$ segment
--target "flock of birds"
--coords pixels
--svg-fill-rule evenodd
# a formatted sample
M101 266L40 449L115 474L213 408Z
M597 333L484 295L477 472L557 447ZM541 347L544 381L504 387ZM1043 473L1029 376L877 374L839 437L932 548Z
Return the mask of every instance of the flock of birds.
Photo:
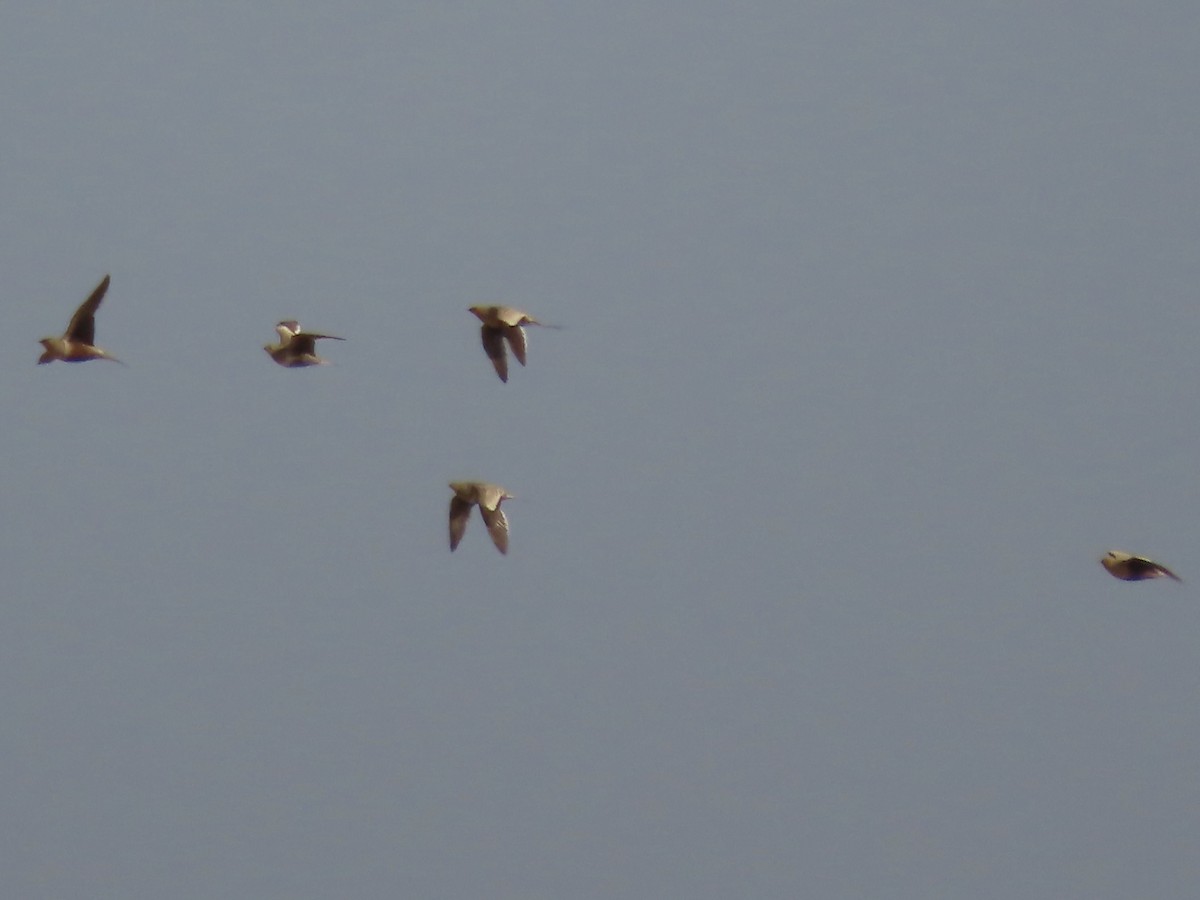
M448 484L454 493L449 506L449 540L451 552L457 548L465 532L472 506L477 506L493 542L502 555L508 550L508 521L501 507L504 500L514 498L502 486L486 482L458 481ZM508 382L508 348L523 367L526 363L527 344L524 325L543 325L525 312L506 306L480 306L469 309L481 322L481 344L500 379ZM107 274L76 311L62 337L43 338L40 343L45 347L39 365L54 361L81 362L96 359L121 361L95 344L95 314L109 287L110 279ZM345 340L335 336L303 331L296 320L284 320L275 327L280 341L263 348L278 365L291 368L327 364L316 352L317 340ZM1099 561L1113 577L1126 581L1140 581L1167 577L1176 581L1182 580L1167 567L1151 559L1118 550L1111 550Z
M500 553L505 554L508 548L508 521L501 507L502 501L514 498L501 486L487 482L457 481L448 485L454 493L449 506L449 540L451 552L457 548L465 532L472 506L477 506L493 542ZM95 344L95 315L109 287L110 278L107 274L73 315L65 332L61 336L40 339L44 350L38 361L39 365L55 361L76 362L105 359L124 364L114 356ZM508 382L508 364L506 343L520 364L525 366L527 345L524 325L543 325L525 312L506 306L480 306L470 307L470 311L481 321L481 339L484 350L502 381ZM328 364L316 351L316 341L321 340L345 340L341 337L304 331L295 319L277 323L278 343L265 345L264 350L280 367L295 368Z

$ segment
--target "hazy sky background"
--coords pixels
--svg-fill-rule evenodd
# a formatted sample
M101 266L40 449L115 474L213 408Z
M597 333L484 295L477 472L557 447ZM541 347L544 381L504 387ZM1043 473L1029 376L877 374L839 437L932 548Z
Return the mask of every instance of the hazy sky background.
M1200 465L1199 181L1200 9L1195 3L727 2L723 1L100 3L8 2L0 13L1 479L0 758L3 894L23 898L1012 898L1191 898L1200 879ZM497 555L476 515L453 556L446 545L447 481L475 476L510 488L511 553ZM529 366L497 381L467 306L508 302L564 329L530 331ZM107 271L113 283L97 321L97 342L130 364L34 365L41 348ZM260 350L283 317L338 336L327 369L282 370ZM1152 554L1187 582L1117 583L1096 562L1109 546Z

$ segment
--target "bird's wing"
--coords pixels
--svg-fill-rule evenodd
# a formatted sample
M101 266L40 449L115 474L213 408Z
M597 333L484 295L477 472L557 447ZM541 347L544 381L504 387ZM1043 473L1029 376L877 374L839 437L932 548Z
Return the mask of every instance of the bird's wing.
M68 327L65 337L69 340L91 345L94 343L94 316L109 286L110 276L106 275L86 300L82 303L73 316Z
M503 382L507 381L508 373L507 360L501 330L484 325L481 329L481 341L486 354L491 360L498 375Z
M526 362L526 336L524 330L519 326L509 326L504 329L504 335L512 349L514 355L523 367Z
M456 495L450 500L449 515L449 531L450 547L452 551L457 547L465 532L471 508L471 504Z
M1137 580L1148 578L1154 578L1164 575L1178 581L1182 581L1170 570L1161 564L1147 558L1134 556L1125 561L1128 572Z
M1153 565L1155 569L1170 578L1178 582L1182 582L1182 579L1164 565L1155 562Z
M481 504L480 511L494 544L502 554L506 554L508 547L508 521L503 511L499 507L489 510Z
M1155 566L1150 560L1139 557L1130 557L1123 560L1118 560L1118 571L1123 571L1134 580L1157 576L1157 570Z
M315 355L315 336L304 333L298 333L293 335L287 346L287 350L290 355L298 356Z

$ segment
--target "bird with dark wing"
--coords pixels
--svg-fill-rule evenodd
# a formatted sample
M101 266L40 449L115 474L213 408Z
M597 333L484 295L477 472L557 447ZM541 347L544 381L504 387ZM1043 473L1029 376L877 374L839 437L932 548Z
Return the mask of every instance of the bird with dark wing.
M1099 560L1105 569L1116 578L1126 581L1137 581L1167 577L1178 582L1183 581L1177 575L1165 566L1150 559L1118 550L1110 550Z
M280 343L264 345L264 349L278 365L286 367L304 367L318 365L327 365L328 361L316 354L315 341L324 339L343 340L345 338L302 331L298 322L290 319L277 323L276 330L280 337Z
M95 314L105 295L110 283L110 278L107 274L75 312L66 331L61 337L49 337L41 339L44 351L38 361L39 365L58 360L69 362L80 362L96 359L107 359L117 362L121 361L94 344Z

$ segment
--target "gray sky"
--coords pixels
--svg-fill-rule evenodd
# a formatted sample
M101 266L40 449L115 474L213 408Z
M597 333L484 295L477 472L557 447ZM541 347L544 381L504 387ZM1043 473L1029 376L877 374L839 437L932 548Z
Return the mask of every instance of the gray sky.
M1192 3L745 2L132 3L10 2L0 14L0 233L4 255L0 675L3 892L12 897L827 898L1188 898L1200 877L1197 416L1200 10ZM487 477L510 488L511 554L497 555L476 515L455 555L445 547L448 480ZM564 329L531 331L528 367L496 380L466 306L508 301ZM107 271L113 284L97 321L97 341L130 365L34 366L40 348ZM288 372L260 350L285 317L348 339L325 348L336 366ZM1155 555L1188 583L1117 583L1095 561L1110 546Z

